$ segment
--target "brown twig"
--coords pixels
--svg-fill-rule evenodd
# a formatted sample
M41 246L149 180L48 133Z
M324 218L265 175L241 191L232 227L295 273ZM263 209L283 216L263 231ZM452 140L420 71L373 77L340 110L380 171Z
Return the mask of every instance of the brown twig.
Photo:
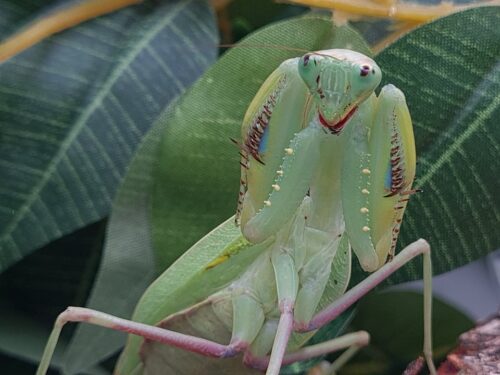
M88 0L57 11L29 25L23 30L6 39L0 46L0 63L10 58L50 36L86 21L131 5L142 2L142 0Z

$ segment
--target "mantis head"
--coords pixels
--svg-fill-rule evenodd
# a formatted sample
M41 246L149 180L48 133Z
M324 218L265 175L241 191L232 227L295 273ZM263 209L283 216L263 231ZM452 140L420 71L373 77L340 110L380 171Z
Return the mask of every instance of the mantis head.
M353 51L337 49L316 52L304 55L299 61L298 71L307 86L318 109L319 120L322 125L330 130L334 134L339 134L345 124L354 113L359 105L374 91L381 81L381 70L373 60L359 53Z

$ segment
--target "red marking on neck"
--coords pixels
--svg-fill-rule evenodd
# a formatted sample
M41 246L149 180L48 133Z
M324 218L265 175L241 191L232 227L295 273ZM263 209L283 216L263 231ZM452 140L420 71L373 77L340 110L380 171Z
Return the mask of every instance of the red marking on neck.
M332 134L337 134L341 132L346 123L353 115L357 109L359 107L355 106L342 118L337 122L333 124L332 124L325 119L322 115L320 111L319 112L319 118L320 122L322 125L330 130Z

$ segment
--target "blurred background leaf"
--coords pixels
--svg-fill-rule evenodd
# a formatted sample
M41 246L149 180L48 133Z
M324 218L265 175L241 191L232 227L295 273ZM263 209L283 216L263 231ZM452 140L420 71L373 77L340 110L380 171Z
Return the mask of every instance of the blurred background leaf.
M11 308L27 318L25 324L41 324L40 329L22 331L32 349L7 351L11 355L34 361L51 317L61 306L71 303L82 305L89 296L89 286L94 282L88 302L90 306L127 317L141 293L158 271L169 264L195 241L234 212L239 173L237 150L229 143L229 137L238 137L242 114L265 76L284 59L301 53L269 48L236 48L224 69L215 67L175 106L166 111L167 101L155 112L151 109L165 87L147 69L136 72L147 84L148 95L120 88L126 98L139 96L125 109L151 115L141 125L141 135L147 132L160 112L164 114L147 135L128 170L126 179L115 202L100 266L96 260L101 255L102 223L77 233L73 240L83 246L65 244L72 252L43 247L38 259L22 262L0 279L0 297L9 307L0 311L15 328L26 326L12 319ZM498 100L490 94L498 90L499 8L487 8L452 16L423 27L399 41L377 57L377 61L384 70L385 81L394 83L405 91L415 123L415 132L421 156L418 175L425 193L411 199L408 214L411 222L403 226L403 240L407 242L428 235L434 248L434 259L438 273L449 270L489 252L499 245L498 231L491 230L498 221L498 201L495 195L495 179L485 179L499 167L497 159L484 159L498 149L499 133L493 126L493 119L498 116ZM122 58L149 30L145 26L165 21L154 13L169 7L166 3L146 3L96 20L59 35L24 53L7 65L0 66L0 84L4 81L3 67L9 67L8 92L0 85L0 97L10 98L16 89L13 74L22 74L22 78L43 76L30 61L40 61L42 71L60 58L48 52L56 50L68 58L78 58L78 50L66 55L70 36L76 40L91 40L97 30L108 30L114 16L118 19L121 37L110 33L122 47L109 58L120 62L106 61L88 67L98 83L80 87L85 97L57 96L85 109L106 82L113 88L107 75L123 62ZM115 352L124 338L120 335L81 325L72 339L74 329L65 329L66 343L75 343L69 351L64 346L57 367L64 367L64 373L92 373L106 370L93 365ZM270 29L263 30L256 41L262 45L294 46L307 49L317 49L332 36L331 31L314 34L314 27L308 25L298 32L267 34ZM246 9L241 17L235 10L229 17L235 40L260 25L304 10L293 7L272 6L259 17L259 8ZM0 36L9 33L17 26L32 19L32 12L42 10L40 5L21 5L11 1L0 1L6 10L0 13ZM123 171L140 139L139 134L129 152L116 138L111 141L103 126L94 130L108 142L107 155L113 155L117 147ZM58 197L52 206L64 220L54 238L78 228L68 206L61 208L66 197ZM418 262L392 278L391 283L420 277L421 268ZM109 188L118 184L98 156L92 153ZM29 366L0 358L2 368L16 374ZM203 49L214 45L213 32L209 31L193 46ZM57 276L65 289L45 296L40 291L43 285L57 286ZM62 116L49 97L35 109L49 106L45 113ZM339 41L357 43L358 36L344 27ZM35 241L23 251L28 252L50 240L24 232ZM192 64L191 49L174 50L177 61L185 55ZM33 92L24 87L22 95L40 96L46 91L34 85ZM136 62L142 66L153 63L146 48L136 56L149 56ZM102 103L96 103L94 116L103 116L101 107L111 99L104 95ZM297 35L311 37L311 46L298 44ZM203 31L210 30L212 19L205 10ZM91 207L73 203L73 208L90 215ZM6 289L24 303L15 305L7 298ZM38 309L37 301L51 300L45 312ZM0 349L17 348L7 340L0 340ZM80 30L95 23L95 28L90 36ZM81 114L63 111L64 118L73 119ZM92 191L103 189L102 181L88 188ZM59 259L76 261L69 266L55 262ZM31 122L20 116L19 129ZM44 267L50 275L48 283L43 280ZM464 155L470 158L460 164L455 159ZM17 107L33 116L33 108ZM0 196L5 186L12 195L12 185L1 185ZM102 208L110 201L99 195ZM451 217L441 208L449 204ZM358 269L353 280L365 276ZM308 365L295 367L294 372L305 370ZM16 60L27 66L15 67ZM472 139L480 144L473 149ZM103 212L87 223L104 216ZM221 110L211 106L222 103ZM154 221L150 220L152 203ZM40 223L50 223L41 216ZM22 255L16 253L8 262ZM476 200L477 191L484 197ZM4 114L0 103L0 120ZM213 58L212 50L205 57ZM173 118L179 125L170 125ZM188 115L193 110L198 117ZM456 175L469 178L456 179Z
M185 0L165 3L147 2L89 22L48 39L0 66L0 172L3 181L0 192L0 271L36 248L87 224L97 221L108 214L115 191L139 141L167 104L190 84L214 60L216 51L211 12L203 3ZM21 2L0 0L0 36L6 36L19 27L19 21L30 17L34 7L24 7Z
M492 177L500 168L500 160L497 156L500 148L500 128L497 124L500 113L500 27L500 7L485 7L454 14L417 29L381 52L376 58L384 73L383 83L392 83L404 91L412 117L418 157L415 186L422 189L424 193L414 195L410 201L401 232L400 245L405 246L419 237L427 239L433 249L432 256L434 273L439 274L459 267L500 248L500 199L497 193L500 186L498 179ZM421 259L411 263L390 280L394 283L422 277Z
M339 373L340 375L365 374L379 375L388 374L401 374L409 363L421 355L423 339L423 294L412 292L388 291L371 293L360 301L350 327L351 330L365 330L370 333L371 339L369 346L361 350ZM433 347L435 360L439 363L456 344L459 335L473 327L474 323L471 319L455 308L437 298L433 298Z
M36 248L58 237L62 237L8 270L0 279L0 288L2 327L14 332L26 332L21 336L26 342L25 350L13 342L14 335L1 334L0 346L10 355L36 362L34 353L39 353L56 315L69 304L85 305L95 278L101 256L105 222L98 222L68 236L64 235L108 215L115 191L139 142L170 101L183 91L215 59L217 52L217 38L213 13L205 2L189 0L164 3L150 1L91 21L50 38L1 65L0 70L0 170L2 177L0 192L0 269L4 269ZM0 36L6 36L53 8L10 1L0 1ZM63 367L83 365L72 358L80 346L80 335L71 336L74 328L65 333L67 349L61 353L58 364ZM96 349L88 355L77 355L88 373L95 373L93 364L110 355L110 350L103 354ZM121 311L131 311L142 290L128 290ZM116 271L132 275L118 260L109 259ZM24 323L39 329L23 331ZM131 256L130 252L124 251L120 256ZM119 290L119 285L111 283L111 287Z

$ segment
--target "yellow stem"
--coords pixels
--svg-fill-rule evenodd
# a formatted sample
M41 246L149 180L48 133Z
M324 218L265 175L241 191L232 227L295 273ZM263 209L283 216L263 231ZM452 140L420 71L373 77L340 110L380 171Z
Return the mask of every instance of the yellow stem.
M411 22L398 24L397 28L381 40L377 41L376 43L371 46L372 51L377 54L390 44L391 44L402 36L418 26L418 24Z
M500 0L488 0L468 5L455 5L450 2L443 2L438 5L425 5L405 3L375 2L368 0L276 0L279 2L285 2L319 8L332 9L359 15L386 18L417 23L424 23L436 18L441 17L453 12L457 12L462 10L485 5L496 5L500 4Z
M215 10L217 12L224 10L229 6L232 1L233 0L211 0L210 2L212 6Z
M89 0L55 12L29 25L23 30L6 39L0 46L0 63L32 46L44 39L54 34L77 25L83 22L128 6L134 4L142 2L142 0Z

